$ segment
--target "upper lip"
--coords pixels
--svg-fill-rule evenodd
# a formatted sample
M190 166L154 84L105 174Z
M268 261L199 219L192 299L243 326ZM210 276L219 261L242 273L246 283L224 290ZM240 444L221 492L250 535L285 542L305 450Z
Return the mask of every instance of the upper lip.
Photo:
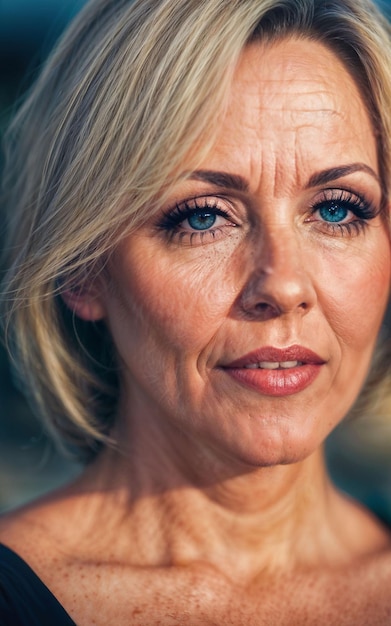
M316 364L320 365L325 363L325 360L313 351L305 347L298 345L294 345L284 348L278 348L271 346L266 346L253 351L225 365L226 368L240 368L245 366L262 362L282 362L297 361L306 364Z

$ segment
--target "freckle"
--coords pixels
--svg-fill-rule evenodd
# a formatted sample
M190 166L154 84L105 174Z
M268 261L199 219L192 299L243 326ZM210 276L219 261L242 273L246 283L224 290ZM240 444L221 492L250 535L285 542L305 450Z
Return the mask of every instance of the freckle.
M142 610L138 608L134 608L136 609L133 609L132 614L134 616L138 615L142 613Z

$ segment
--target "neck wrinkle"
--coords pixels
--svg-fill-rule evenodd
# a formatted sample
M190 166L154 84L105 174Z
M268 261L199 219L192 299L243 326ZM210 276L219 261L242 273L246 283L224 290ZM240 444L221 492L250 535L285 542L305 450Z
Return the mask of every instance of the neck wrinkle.
M266 572L288 571L300 564L304 566L315 562L327 542L326 521L328 514L328 494L332 488L327 478L322 452L317 452L302 462L291 466L280 466L254 469L201 488L182 474L171 462L156 458L155 462L143 463L138 456L107 459L101 467L100 475L111 482L104 487L105 493L110 492L114 497L110 515L115 515L115 510L121 511L118 518L122 536L125 532L130 543L125 550L132 554L133 563L143 566L165 567L201 564L208 564L233 579L250 583ZM98 474L94 470L95 482Z

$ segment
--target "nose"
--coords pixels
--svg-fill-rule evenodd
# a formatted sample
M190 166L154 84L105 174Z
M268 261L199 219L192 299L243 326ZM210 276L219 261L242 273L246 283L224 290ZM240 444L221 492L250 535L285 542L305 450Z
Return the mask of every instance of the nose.
M313 266L311 262L311 254L307 259L292 226L279 227L276 232L264 233L258 242L253 246L247 280L240 296L240 305L246 316L255 319L267 319L284 315L305 315L313 308L317 299L315 287L312 278Z

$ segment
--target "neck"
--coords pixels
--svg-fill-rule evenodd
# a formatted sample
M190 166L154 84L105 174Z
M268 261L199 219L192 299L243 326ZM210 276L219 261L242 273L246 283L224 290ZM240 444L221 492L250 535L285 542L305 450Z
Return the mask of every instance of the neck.
M236 573L240 580L253 580L259 574L271 569L285 570L299 563L308 565L315 562L336 543L327 523L330 514L329 501L336 497L326 475L322 451L317 452L303 461L292 465L258 468L218 461L206 455L191 464L151 436L147 445L136 438L129 455L111 451L102 456L86 474L96 486L99 475L101 492L112 494L110 510L110 525L113 526L113 511L118 510L121 531L129 537L129 549L136 564L158 566L207 562L222 571Z

